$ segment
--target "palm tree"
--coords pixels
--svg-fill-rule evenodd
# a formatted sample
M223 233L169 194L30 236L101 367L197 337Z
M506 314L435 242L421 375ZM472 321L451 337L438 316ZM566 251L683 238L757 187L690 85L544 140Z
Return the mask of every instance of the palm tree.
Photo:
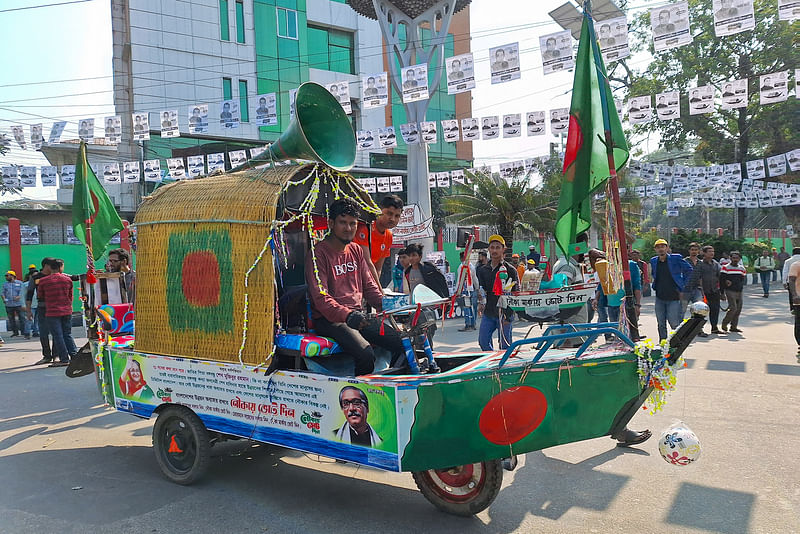
M507 180L498 176L478 172L469 176L472 183L468 186L458 185L455 194L444 198L444 208L450 215L446 218L450 221L466 225L485 225L496 226L506 242L507 250L513 250L514 230L519 229L533 233L553 227L558 198L552 195L542 194L542 186L532 187L529 174L518 174Z

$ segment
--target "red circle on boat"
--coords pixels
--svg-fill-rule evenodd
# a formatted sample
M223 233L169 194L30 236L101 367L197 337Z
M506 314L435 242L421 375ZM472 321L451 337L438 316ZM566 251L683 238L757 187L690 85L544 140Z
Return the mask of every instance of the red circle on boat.
M482 435L490 442L499 445L507 445L517 442L532 432L542 423L547 411L547 400L544 394L538 389L528 386L517 386L502 391L493 397L482 410L479 420L479 428Z
M200 307L216 306L219 302L220 292L220 272L219 265L216 255L209 251L196 251L186 255L183 260L181 281L184 296L190 305Z

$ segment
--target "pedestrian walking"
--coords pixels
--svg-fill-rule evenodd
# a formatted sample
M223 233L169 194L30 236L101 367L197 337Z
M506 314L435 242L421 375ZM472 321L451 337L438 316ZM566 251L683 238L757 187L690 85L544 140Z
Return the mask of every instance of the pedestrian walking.
M704 296L709 309L709 321L711 328L711 334L720 334L721 332L717 327L719 318L721 294L720 277L721 265L714 259L715 253L714 247L710 245L702 246L702 260L695 264L692 275L685 290L686 294L693 295L698 301L701 297L700 293ZM698 335L702 337L708 337L708 333L701 331Z
M59 362L54 362L51 366L63 366L68 365L70 360L78 351L71 333L71 324L73 293L73 282L70 276L63 274L64 262L59 259L51 259L49 263L51 273L39 280L38 288L39 294L46 303L46 320L53 337L53 356L58 358Z
M762 252L762 255L757 258L754 263L754 268L759 274L762 286L764 298L768 298L769 294L771 272L775 270L776 264L774 259L769 250L765 248ZM733 261L732 256L730 261Z
M784 283L784 287L789 289L788 278L788 273L792 265L796 262L800 261L800 247L794 247L792 251L792 255L785 261L782 270L782 278L785 282ZM790 292L789 296L790 310L793 305L792 297Z
M5 273L6 282L3 284L2 295L7 314L8 324L8 331L12 332L11 337L19 336L20 332L26 339L30 339L30 329L24 313L24 305L25 287L23 282L16 279L16 271L10 270Z
M743 332L738 327L738 322L742 309L742 292L746 275L746 269L741 263L741 254L737 251L731 251L729 263L721 267L720 277L720 281L723 292L722 298L728 302L728 310L722 321L721 330L727 332L730 324L730 332L739 333Z
M650 260L653 281L652 287L656 294L655 309L660 342L667 338L667 323L675 330L681 323L680 295L683 291L693 272L692 266L679 254L668 254L669 245L665 239L659 239L653 244L657 255Z
M694 269L698 262L702 260L701 246L695 242L691 242L688 248L689 255L684 258ZM701 299L700 290L695 288L692 293L685 291L681 293L681 318L685 317L685 313L688 305L688 303Z
M776 257L777 261L776 269L781 276L781 281L786 283L786 278L783 274L783 268L786 262L791 256L790 254L786 252L785 247L781 247L779 252Z

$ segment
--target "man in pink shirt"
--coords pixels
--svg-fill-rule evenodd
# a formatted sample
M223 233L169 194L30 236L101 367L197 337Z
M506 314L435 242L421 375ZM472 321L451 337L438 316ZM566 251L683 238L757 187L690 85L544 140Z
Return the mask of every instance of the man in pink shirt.
M381 346L392 352L395 358L404 352L399 333L386 323L381 334L381 321L376 318L368 318L360 306L364 299L377 310L381 310L383 294L372 276L361 246L352 242L356 235L359 211L358 206L350 199L340 199L329 205L328 236L315 246L316 268L310 250L306 258L306 278L311 301L312 319L317 334L334 339L346 353L354 357L356 377L374 372L375 354L370 344Z
M64 262L59 259L49 259L49 263L52 274L47 275L39 280L38 289L39 294L47 304L46 313L46 319L49 330L53 338L53 356L60 360L50 366L64 366L69 364L70 358L77 353L77 348L71 334L71 323L73 292L73 282L70 276L63 274Z

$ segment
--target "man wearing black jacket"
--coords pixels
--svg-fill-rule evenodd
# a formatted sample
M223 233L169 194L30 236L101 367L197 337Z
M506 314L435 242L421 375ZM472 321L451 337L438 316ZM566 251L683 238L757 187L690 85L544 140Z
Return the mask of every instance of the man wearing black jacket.
M52 363L53 359L49 335L50 334L46 317L46 304L41 296L37 294L38 298L38 305L36 310L39 326L39 338L42 349L42 358L33 365L40 365ZM43 277L51 274L51 269L50 262L54 259L47 257L42 260L42 270L30 276L26 297L26 302L28 317L29 320L33 321L32 309L31 309L34 292L36 292L39 281Z
M512 340L512 329L513 311L506 309L502 310L502 320L498 306L498 302L501 295L506 292L517 290L519 286L519 278L517 269L503 259L506 247L504 238L499 235L492 235L489 239L489 248L490 262L477 270L477 277L480 285L486 293L486 303L479 303L479 315L483 312L478 338L481 349L485 351L493 351L492 337L496 329L500 331L500 349L507 349Z

